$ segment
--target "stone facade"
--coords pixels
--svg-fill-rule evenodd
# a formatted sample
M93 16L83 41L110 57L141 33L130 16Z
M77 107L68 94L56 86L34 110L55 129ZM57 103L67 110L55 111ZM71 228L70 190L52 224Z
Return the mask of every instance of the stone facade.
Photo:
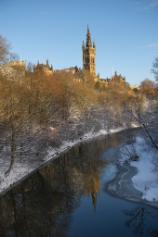
M91 37L91 36L89 28L87 28L87 33L86 44L83 40L82 50L83 54L83 70L87 71L92 75L95 77L96 77L96 47L94 41L92 44Z
M50 66L47 59L46 64L40 63L38 62L34 69L34 72L39 73L37 72L42 73L47 76L52 76L53 74L53 67L51 64Z

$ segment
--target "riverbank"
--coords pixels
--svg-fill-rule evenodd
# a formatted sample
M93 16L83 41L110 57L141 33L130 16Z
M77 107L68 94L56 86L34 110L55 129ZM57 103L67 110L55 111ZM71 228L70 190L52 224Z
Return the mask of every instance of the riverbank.
M158 208L158 176L157 165L158 155L156 151L146 144L144 139L138 136L134 145L136 150L136 153L139 157L138 161L132 161L123 155L117 164L118 168L118 172L113 180L109 182L106 186L107 192L116 197L136 202L140 202ZM128 149L130 149L130 145L128 145Z
M0 196L4 195L4 194L17 185L28 178L28 177L34 173L39 169L43 167L53 160L59 157L62 153L66 152L76 145L77 145L84 142L89 141L100 136L105 136L105 135L117 133L122 131L128 129L127 127L121 127L113 129L112 129L107 132L108 131L102 129L96 133L94 133L90 132L79 138L74 141L67 142L63 142L63 143L59 148L55 148L49 147L45 156L42 160L38 160L38 162L32 162L31 164L26 162L25 163L15 162L13 167L9 174L5 176L5 172L0 174ZM131 127L131 128L135 128L137 127L134 123Z

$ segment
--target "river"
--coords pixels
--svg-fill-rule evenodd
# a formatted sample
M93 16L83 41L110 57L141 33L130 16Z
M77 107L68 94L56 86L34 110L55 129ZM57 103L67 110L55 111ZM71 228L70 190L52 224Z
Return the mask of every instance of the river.
M41 169L16 187L0 198L0 236L3 237L106 237L134 237L132 236L154 237L158 236L158 209L152 208L145 204L132 202L112 196L106 191L106 184L116 176L117 170L116 163L119 156L119 149L120 145L125 144L130 136L136 136L139 131L135 130L130 131L125 131L106 137L101 137L89 142L82 144L76 146L69 151L50 163L45 167Z

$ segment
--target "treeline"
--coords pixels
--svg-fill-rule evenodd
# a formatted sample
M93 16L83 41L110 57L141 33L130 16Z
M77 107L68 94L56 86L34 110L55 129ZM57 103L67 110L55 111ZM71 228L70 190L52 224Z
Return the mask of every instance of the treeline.
M124 80L120 80L116 78L107 85L96 83L87 73L55 72L51 75L47 75L43 70L37 70L21 69L21 65L14 65L13 70L9 75L4 73L0 75L0 118L1 140L1 152L6 145L10 147L11 164L10 169L17 155L27 155L31 148L38 147L34 150L39 150L45 147L49 142L53 146L59 146L63 141L67 141L77 139L87 132L95 132L103 128L108 130L111 128L120 126L131 123L131 119L128 112L130 107L132 108L139 107L140 110L143 103L137 103L143 99L128 86ZM0 155L4 155L2 151Z
M121 126L130 126L133 120L133 113L143 113L145 101L145 97L155 97L156 93L155 87L151 86L150 90L146 89L145 82L142 86L140 90L131 88L122 76L116 73L112 78L106 81L96 81L88 73L80 71L71 72L61 71L55 71L50 73L51 68L47 65L36 65L32 67L25 67L25 65L19 62L6 62L8 50L1 50L0 81L0 155L6 157L11 157L10 165L7 174L11 169L15 158L20 157L20 159L32 157L39 157L44 155L44 152L50 145L54 147L61 145L63 141L71 141L79 138L84 134L88 132L96 132L103 128L107 130Z

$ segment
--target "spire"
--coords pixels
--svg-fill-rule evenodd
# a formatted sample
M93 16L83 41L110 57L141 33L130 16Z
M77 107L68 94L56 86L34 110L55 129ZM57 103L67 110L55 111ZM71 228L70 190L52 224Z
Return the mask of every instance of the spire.
M49 67L49 62L47 58L46 62L46 66Z
M92 47L91 36L90 31L88 25L87 27L87 36L86 43L86 47Z
M94 40L93 44L93 48L96 48L96 45Z
M83 40L82 45L82 49L86 48L85 47L85 44Z
M95 210L96 210L97 198L97 194L94 192L91 193L92 202L94 209Z

